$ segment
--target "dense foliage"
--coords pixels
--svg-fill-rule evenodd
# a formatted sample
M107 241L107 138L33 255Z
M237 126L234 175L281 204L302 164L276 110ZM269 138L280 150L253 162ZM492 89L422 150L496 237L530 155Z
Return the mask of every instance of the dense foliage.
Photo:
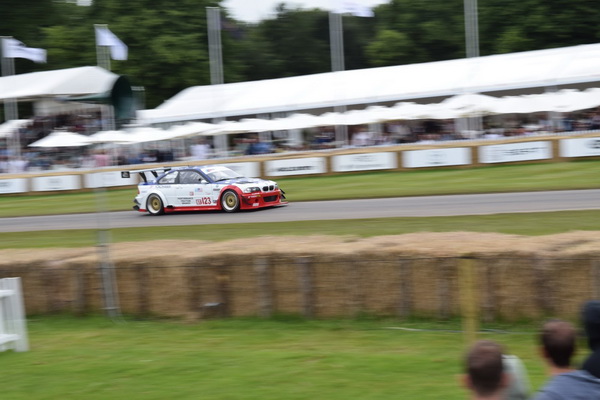
M48 49L48 64L37 64L21 59L16 60L17 73L65 68L97 64L93 24L106 24L129 48L129 59L125 61L112 61L111 69L116 73L128 75L134 84L146 87L146 108L153 108L187 87L210 84L206 7L222 7L224 77L226 82L264 79L327 72L331 70L329 19L327 11L296 9L282 3L277 7L275 17L253 24L236 21L229 16L221 0L182 0L175 2L164 0L96 0L88 7L77 6L75 0L0 0L0 35L12 36L24 42L28 46ZM392 0L375 8L375 18L361 18L348 15L343 17L345 69L354 69L461 58L465 56L464 0ZM600 42L600 29L596 21L600 13L593 1L585 0L479 0L480 54L484 55L586 44Z

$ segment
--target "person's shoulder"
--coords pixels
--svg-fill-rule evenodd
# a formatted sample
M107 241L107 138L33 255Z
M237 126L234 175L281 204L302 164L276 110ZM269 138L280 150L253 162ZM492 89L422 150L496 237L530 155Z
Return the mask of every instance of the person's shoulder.
M542 400L579 399L600 398L600 380L587 372L582 370L577 370L556 375L550 379L547 383L532 400Z

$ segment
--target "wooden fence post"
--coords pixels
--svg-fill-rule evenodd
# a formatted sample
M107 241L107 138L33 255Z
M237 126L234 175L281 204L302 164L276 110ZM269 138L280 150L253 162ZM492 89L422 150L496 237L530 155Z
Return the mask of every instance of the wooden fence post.
M254 267L257 279L259 300L259 315L264 318L268 318L272 316L273 312L273 297L271 273L268 260L264 257L257 257L254 262Z
M148 270L149 267L145 264L140 263L136 263L135 266L136 278L138 290L138 311L141 316L149 315L150 311L150 303L149 298L150 282Z
M441 319L448 319L451 313L451 303L450 276L450 272L452 259L445 258L440 260L439 266L438 281L438 314Z
M314 300L314 289L311 263L312 259L309 257L296 257L296 263L299 273L300 285L302 296L302 308L304 317L309 318L314 318L315 313Z
M55 313L61 311L60 303L59 299L60 287L59 288L60 281L57 270L53 268L49 268L45 270L45 274L44 278L46 289L46 308L49 313Z
M533 266L532 270L535 275L534 280L535 285L536 301L538 307L542 314L545 316L553 315L554 310L552 292L549 288L549 264L547 260L540 258L533 258Z
M474 343L476 339L476 334L478 327L477 319L478 301L476 293L475 259L473 256L462 256L459 261L460 291L462 295L462 312L463 328L467 345Z
M191 264L187 267L188 269L188 277L189 299L189 308L193 314L194 314L199 318L203 317L202 297L201 282L200 275L201 267L195 264Z
M87 312L88 308L87 296L86 295L88 288L86 282L86 270L84 265L77 265L72 270L74 274L75 286L75 300L74 309L76 315L81 316Z
M347 264L349 268L349 272L348 276L349 280L348 286L349 290L349 302L352 316L359 316L364 309L364 301L363 290L362 288L365 283L361 278L361 266L359 261L355 260L349 260Z
M482 270L484 281L481 287L484 287L483 312L483 316L484 321L489 322L494 321L496 316L496 305L497 301L496 296L496 281L494 272L494 268L486 262L482 267L483 271Z
M397 315L401 318L406 318L410 316L413 310L412 293L412 261L404 258L400 258L398 264L398 272L400 283L399 287L398 306Z
M220 304L219 309L221 317L228 317L231 311L230 296L230 275L228 269L225 265L220 265L218 269L216 280L217 282L217 290Z

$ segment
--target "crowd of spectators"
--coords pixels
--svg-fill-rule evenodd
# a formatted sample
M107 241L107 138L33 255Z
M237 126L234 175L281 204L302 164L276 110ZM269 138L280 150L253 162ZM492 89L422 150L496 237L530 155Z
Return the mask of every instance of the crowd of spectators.
M425 120L395 121L379 124L349 126L345 128L346 142L340 142L335 126L305 129L298 136L251 134L228 135L228 152L217 156L232 156L265 154L292 151L323 150L349 146L354 147L379 146L416 143L429 144L447 141L475 139L498 139L508 137L522 137L561 132L576 132L600 129L600 108L569 114L561 114L559 118L549 118L548 112L529 115L491 116L480 118L478 129L470 130L460 124L458 120ZM62 149L43 149L27 146L58 129L89 135L100 131L105 125L100 111L88 111L69 114L63 113L50 116L38 116L17 131L18 141L13 138L0 139L0 173L15 173L33 170L97 167L104 165L125 165L169 161L200 160L216 157L215 148L210 138L188 139L176 146L154 143L139 146L101 145ZM109 161L99 163L97 155L103 150ZM16 141L21 147L20 155L14 153L13 146Z
M532 397L529 391L527 371L511 368L501 344L488 340L480 340L471 346L465 358L465 373L463 382L473 399L511 400L532 398L534 400L581 400L600 399L600 301L594 300L585 303L582 309L582 324L587 340L590 353L580 366L574 366L574 359L577 347L577 330L571 323L561 320L551 320L543 324L538 336L539 344L539 352L547 368L548 380Z

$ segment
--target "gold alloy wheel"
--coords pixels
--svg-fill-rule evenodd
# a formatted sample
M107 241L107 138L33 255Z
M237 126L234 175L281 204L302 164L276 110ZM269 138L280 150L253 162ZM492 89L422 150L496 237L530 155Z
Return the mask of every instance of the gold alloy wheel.
M151 194L147 201L148 206L147 207L148 212L153 215L158 215L163 213L164 211L163 207L163 203L161 199L158 195L154 194Z
M227 212L233 212L238 210L239 208L239 199L237 195L234 191L228 190L223 194L223 195L221 203L222 205L223 210Z

